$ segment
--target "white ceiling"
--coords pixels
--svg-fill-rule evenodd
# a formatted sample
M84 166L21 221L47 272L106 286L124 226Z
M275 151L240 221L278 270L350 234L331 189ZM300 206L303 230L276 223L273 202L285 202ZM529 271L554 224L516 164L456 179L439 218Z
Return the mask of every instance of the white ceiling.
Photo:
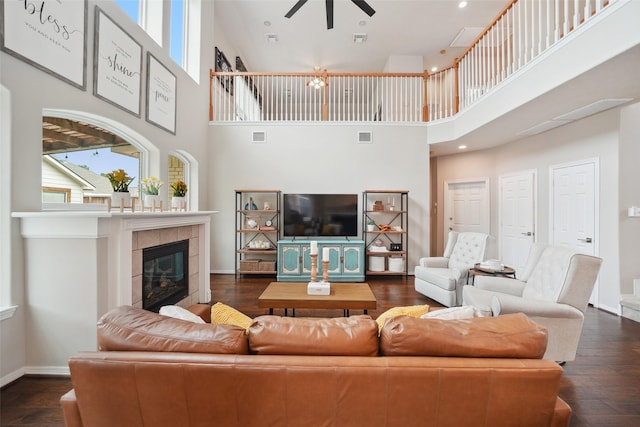
M463 9L458 8L459 0L366 0L376 13L370 18L350 0L334 0L334 29L326 29L325 0L308 0L290 20L284 16L298 0L215 0L216 23L241 57L248 70L256 72L311 72L317 66L332 72L383 72L389 56L402 55L421 56L426 70L436 66L441 69L451 66L465 51L464 47L451 47L452 42L465 47L472 42L479 30L489 24L507 4L507 0L468 0L468 6ZM443 155L457 152L457 145L466 144L470 150L483 149L524 138L524 131L536 126L552 128L559 124L546 122L561 119L563 114L609 99L632 99L628 103L640 100L640 85L637 78L637 71L640 67L640 46L636 46L525 104L453 141L431 145L433 155ZM367 33L367 42L359 44L353 43L354 33ZM265 34L277 34L278 43L269 43ZM236 59L227 55L234 69ZM423 70L401 70L415 72Z
M316 65L331 72L383 72L388 58L395 55L422 56L425 70L435 66L442 69L452 65L457 57L461 56L480 30L486 27L506 5L507 0L468 0L468 6L462 9L458 7L459 0L366 0L376 12L371 18L350 0L334 0L334 29L327 30L325 0L309 0L289 19L284 15L296 4L298 0L216 0L215 7L216 22L233 45L249 71L260 72L312 72ZM363 43L354 43L354 34L367 34L367 40ZM265 34L277 34L277 43L269 43ZM463 47L449 47L454 40ZM235 70L235 58L228 58ZM413 73L423 70L405 70ZM456 39L463 30L462 38Z

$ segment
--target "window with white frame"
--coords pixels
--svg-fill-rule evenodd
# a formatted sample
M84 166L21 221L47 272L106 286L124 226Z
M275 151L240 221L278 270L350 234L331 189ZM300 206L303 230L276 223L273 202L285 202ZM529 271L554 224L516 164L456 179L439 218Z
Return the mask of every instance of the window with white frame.
M199 77L200 55L200 28L201 0L167 0L163 1L143 0L115 0L116 3L160 45L164 48L165 52L193 78L198 81ZM169 19L164 19L167 14Z

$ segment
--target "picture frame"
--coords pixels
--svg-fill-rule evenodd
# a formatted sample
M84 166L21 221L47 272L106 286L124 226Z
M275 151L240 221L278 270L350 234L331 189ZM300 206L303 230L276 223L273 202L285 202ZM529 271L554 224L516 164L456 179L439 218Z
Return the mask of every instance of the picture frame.
M233 72L231 65L222 51L216 46L215 49L215 72ZM233 97L233 76L217 76L218 80L226 91Z
M0 1L0 50L33 66L82 90L86 90L88 8L86 0L60 2L62 1L43 2L38 10L34 4L18 1ZM43 23L42 16L46 18Z
M146 120L150 123L155 125L175 135L176 134L177 94L177 81L176 76L155 57L151 52L147 52L147 79L146 86L147 90L146 105Z
M247 85L253 94L254 97L260 106L262 108L262 97L257 87L254 83L253 78L245 75L244 79ZM239 72L248 72L248 71L243 62L240 56L236 56L236 71Z
M100 8L96 6L95 11L94 62L94 79L93 92L95 96L137 117L141 117L142 51L142 46Z

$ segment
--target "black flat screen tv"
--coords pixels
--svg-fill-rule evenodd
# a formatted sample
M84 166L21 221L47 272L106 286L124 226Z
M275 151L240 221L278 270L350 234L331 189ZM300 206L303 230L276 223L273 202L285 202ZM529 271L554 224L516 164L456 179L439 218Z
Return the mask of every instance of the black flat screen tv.
M283 233L285 237L310 237L333 236L353 237L358 235L358 194L285 194L283 196Z

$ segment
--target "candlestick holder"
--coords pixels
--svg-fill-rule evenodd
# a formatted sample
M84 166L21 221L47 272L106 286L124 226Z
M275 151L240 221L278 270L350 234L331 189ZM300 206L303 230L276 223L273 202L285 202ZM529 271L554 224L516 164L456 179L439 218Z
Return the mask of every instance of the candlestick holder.
M322 281L328 283L329 281L328 269L329 265L329 260L323 260L322 263Z
M310 254L311 260L311 282L313 283L317 282L317 261L318 255L316 254Z

